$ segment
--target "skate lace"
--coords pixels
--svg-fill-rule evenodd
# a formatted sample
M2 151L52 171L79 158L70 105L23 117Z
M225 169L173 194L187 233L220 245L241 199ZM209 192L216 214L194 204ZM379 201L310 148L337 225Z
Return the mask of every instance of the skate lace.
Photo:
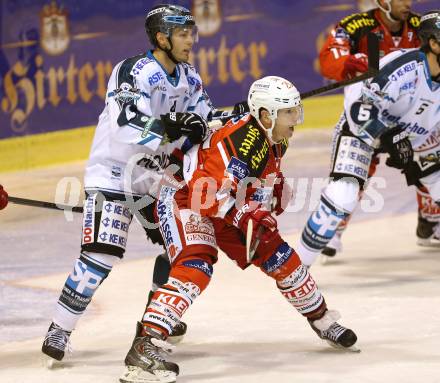
M73 351L69 337L70 337L70 333L64 330L60 326L54 325L48 332L44 340L45 343L50 346L69 353L72 353Z
M150 357L158 361L162 362L166 361L166 357L174 351L175 348L176 347L165 341L157 339L153 337L145 343L144 352Z
M328 339L333 340L331 341L337 342L337 341L340 336L346 329L346 328L340 325L336 322L332 324L327 330L323 331L323 336Z

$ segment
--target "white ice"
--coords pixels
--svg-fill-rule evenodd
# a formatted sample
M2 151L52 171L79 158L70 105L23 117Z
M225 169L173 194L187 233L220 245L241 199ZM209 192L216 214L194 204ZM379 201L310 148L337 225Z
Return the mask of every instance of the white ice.
M281 296L270 279L253 267L242 271L221 254L210 286L188 311L184 318L189 326L187 335L172 357L182 367L178 382L216 383L279 382L312 383L349 382L408 383L417 382L440 383L440 251L418 247L415 243L416 207L414 190L405 186L403 177L396 171L382 166L378 174L385 177L388 186L380 192L385 197L385 208L374 214L358 211L343 238L344 251L327 265L315 264L311 270L327 300L328 306L341 312L341 323L351 328L358 334L361 353L353 354L333 349L317 338L306 322ZM6 210L0 212L1 265L0 296L0 383L116 382L123 369L123 360L133 338L136 322L142 314L150 286L154 257L161 249L146 243L140 225L134 225L130 232L126 259L117 264L97 293L86 314L71 337L74 351L61 367L50 371L40 365L40 349L57 297L79 251L81 216L76 214L73 222L67 222L61 212L10 204ZM293 177L326 177L328 173L329 130L298 132L284 163L286 175ZM55 186L63 176L81 176L84 162L27 172L0 174L0 181L11 195L53 201ZM298 212L284 214L280 220L281 231L293 246L311 210L307 206Z

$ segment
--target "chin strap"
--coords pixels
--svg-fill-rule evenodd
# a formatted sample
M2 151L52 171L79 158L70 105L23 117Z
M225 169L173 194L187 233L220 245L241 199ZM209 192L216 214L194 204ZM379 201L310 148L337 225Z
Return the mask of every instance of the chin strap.
M391 7L390 0L384 0L388 7L386 8L380 4L379 0L376 0L376 3L379 9L383 11L388 19L390 21L394 23L395 22L399 22L400 20L394 17L391 12Z

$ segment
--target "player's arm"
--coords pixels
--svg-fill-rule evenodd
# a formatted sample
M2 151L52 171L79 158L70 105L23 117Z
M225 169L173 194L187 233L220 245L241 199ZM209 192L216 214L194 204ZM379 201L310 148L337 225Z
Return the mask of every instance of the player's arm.
M354 44L354 36L351 36L339 23L329 34L319 54L319 58L321 73L324 77L337 81L340 81L351 78L368 70L368 59L366 55L362 53L351 53L351 48Z
M398 103L403 94L410 91L410 87L414 85L417 80L417 61L421 59L418 51L413 51L408 53L396 52L387 56L381 60L381 68L377 76L360 84L355 84L347 91L344 101L345 114L352 131L357 133L358 137L373 148L379 148L381 143L380 139L383 134L397 126L395 122L389 120L387 111L393 104Z

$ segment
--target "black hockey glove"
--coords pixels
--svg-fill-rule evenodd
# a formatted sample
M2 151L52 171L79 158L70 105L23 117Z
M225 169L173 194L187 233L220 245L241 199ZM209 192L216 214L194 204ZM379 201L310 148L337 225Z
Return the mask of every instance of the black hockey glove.
M234 106L232 113L234 115L240 115L246 113L250 111L247 101L241 101L243 102L236 103Z
M187 136L192 144L200 144L206 135L208 128L207 122L200 116L194 113L171 112L161 116L161 120L165 127L165 131L171 143L183 136Z
M413 151L411 143L408 137L408 133L404 131L397 127L395 127L384 133L381 137L381 146L384 152L390 154L386 161L386 165L392 167L399 169L407 169L413 161Z

